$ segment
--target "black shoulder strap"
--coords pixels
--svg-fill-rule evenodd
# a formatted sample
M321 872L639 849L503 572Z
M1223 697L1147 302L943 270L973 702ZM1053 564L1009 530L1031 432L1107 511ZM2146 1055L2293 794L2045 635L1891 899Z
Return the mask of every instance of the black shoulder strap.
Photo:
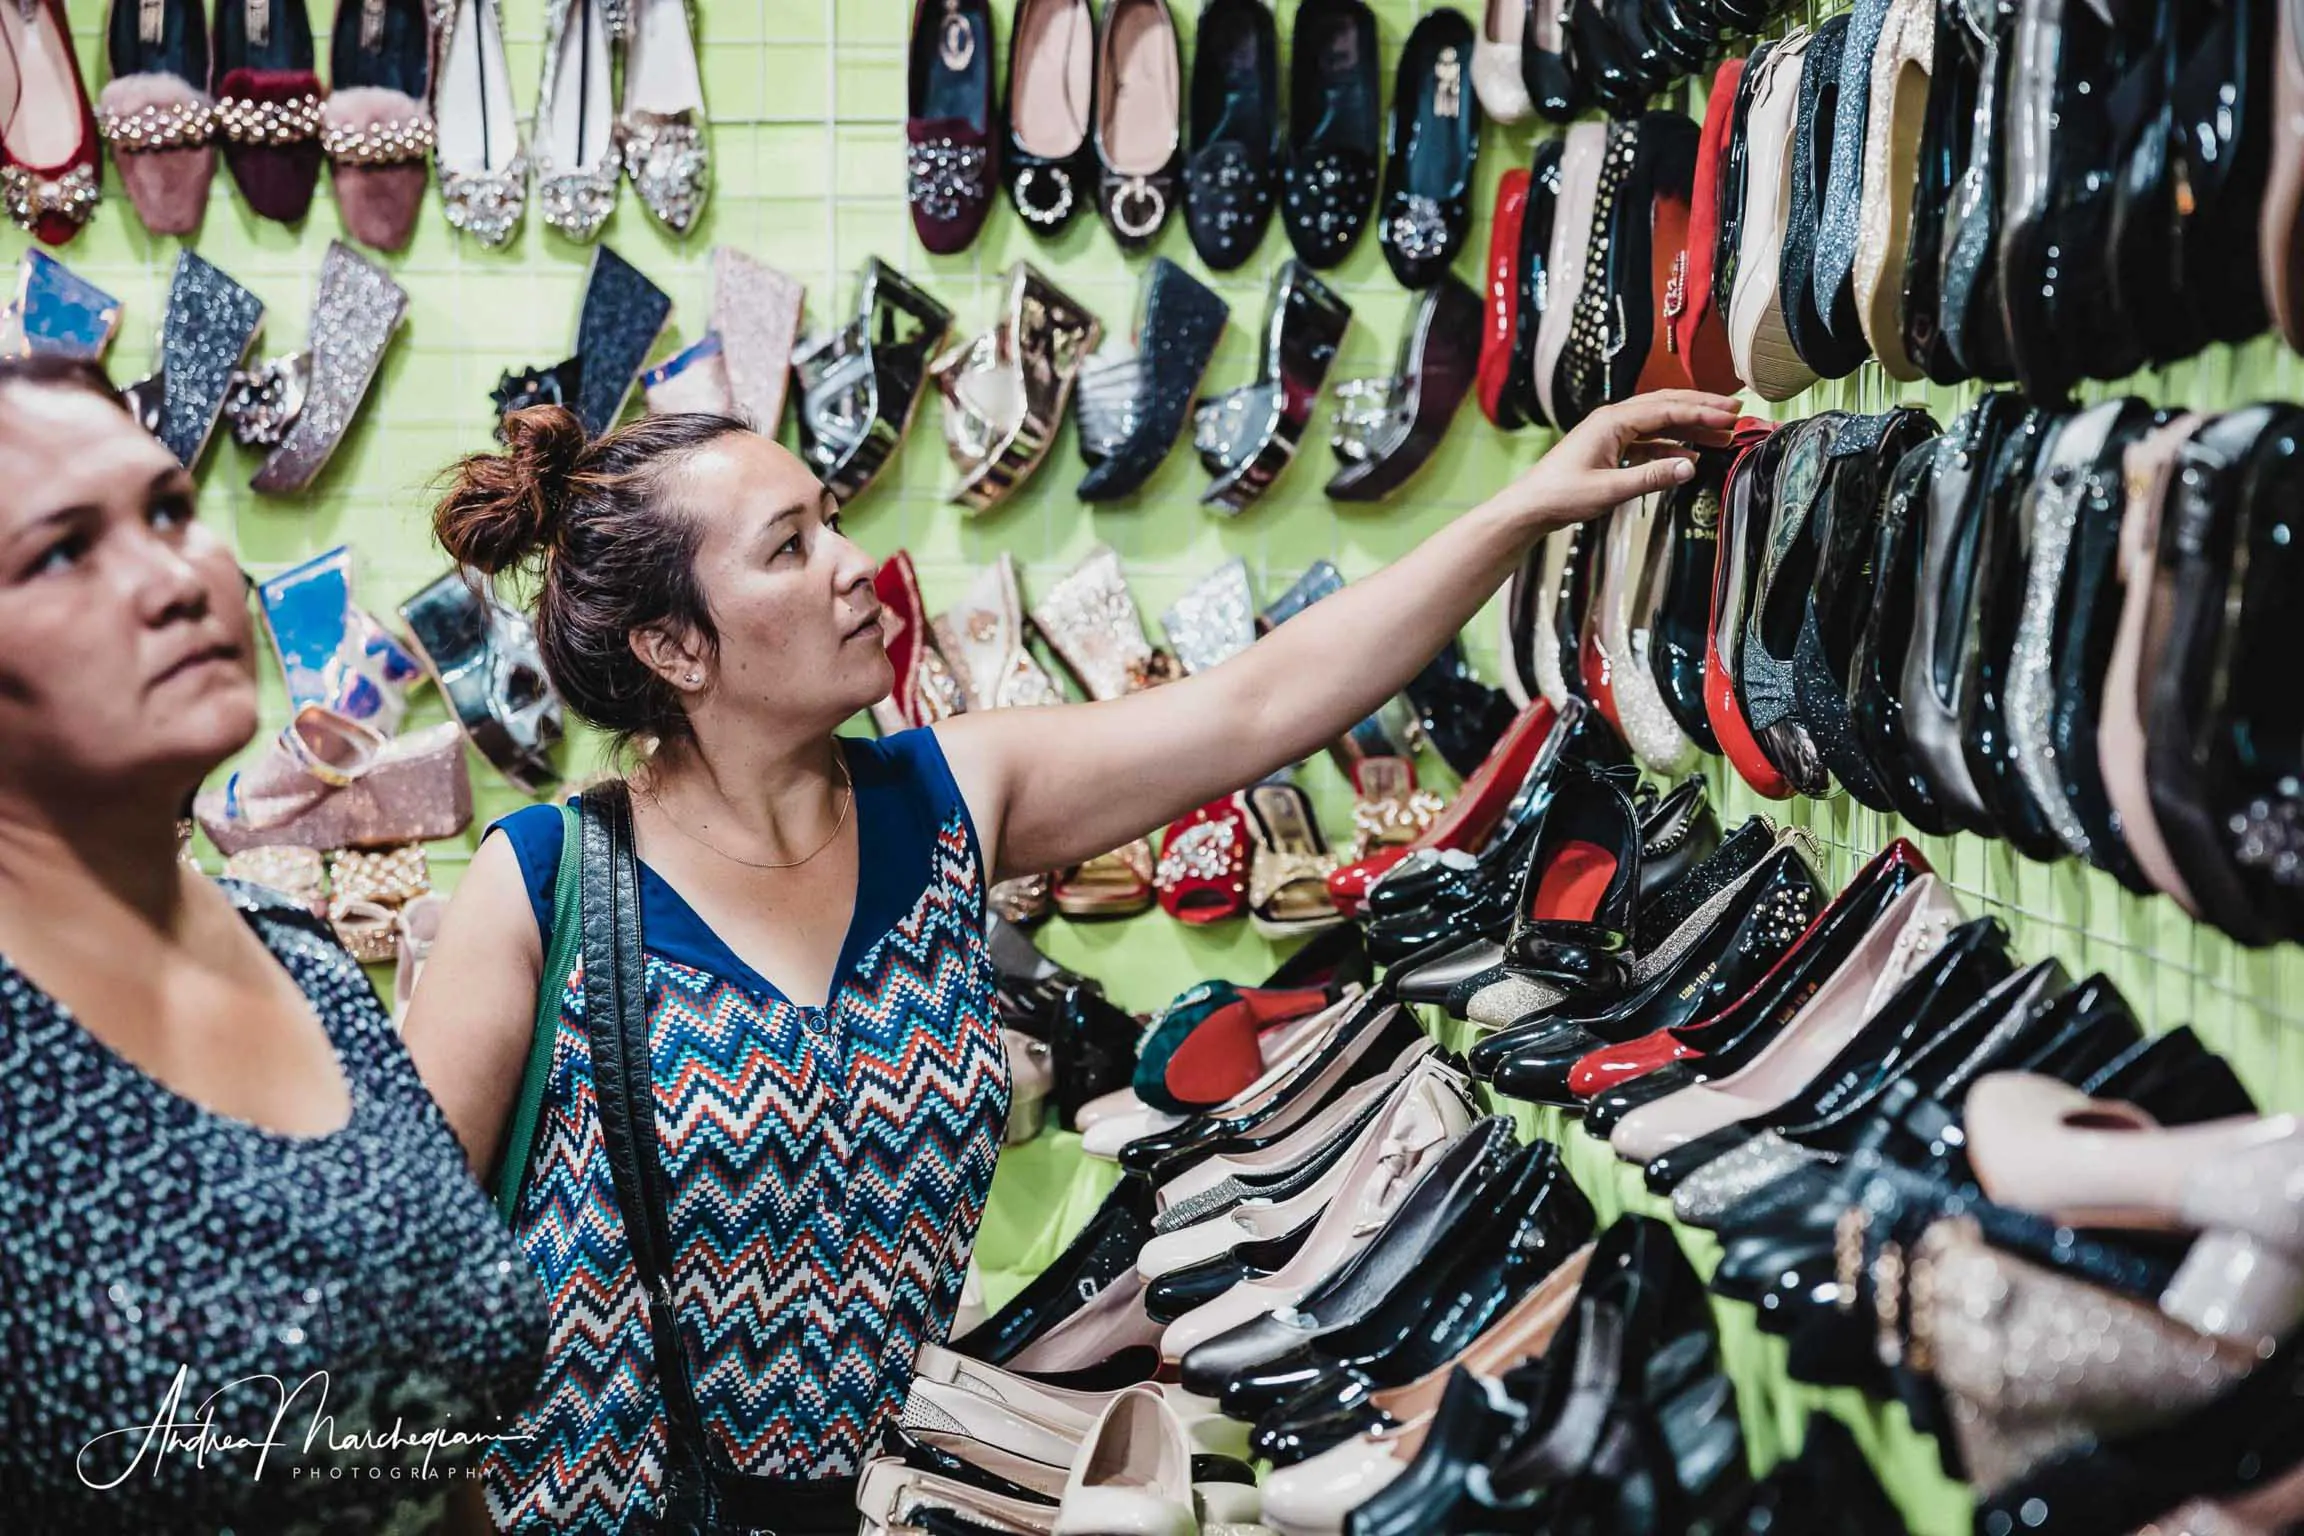
M853 1483L793 1482L744 1473L715 1450L706 1436L674 1310L670 1198L657 1138L636 855L629 795L620 781L585 789L581 797L581 891L584 1018L603 1145L646 1307L651 1343L667 1424L667 1453L656 1528L670 1536L726 1536L782 1530L788 1536L854 1529Z
M664 1497L665 1529L711 1529L705 1442L674 1309L668 1200L657 1144L637 874L629 796L621 783L588 788L582 796L582 923L584 1013L602 1140L647 1311L657 1375L665 1404L669 1444Z

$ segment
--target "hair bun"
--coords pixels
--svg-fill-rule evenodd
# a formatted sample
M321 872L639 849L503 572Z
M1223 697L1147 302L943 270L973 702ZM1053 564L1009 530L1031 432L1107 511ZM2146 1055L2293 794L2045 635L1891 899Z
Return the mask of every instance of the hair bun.
M591 443L576 414L559 405L537 405L507 414L499 425L505 451L470 455L451 468L448 489L435 511L435 531L443 547L460 563L491 574L516 566L551 547L560 536L569 488Z

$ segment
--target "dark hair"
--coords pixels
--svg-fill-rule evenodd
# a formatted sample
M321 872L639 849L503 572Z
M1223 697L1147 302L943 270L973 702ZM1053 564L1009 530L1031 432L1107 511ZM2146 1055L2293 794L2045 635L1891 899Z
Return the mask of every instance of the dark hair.
M87 393L99 397L126 413L130 410L118 390L100 366L88 359L50 354L32 354L0 357L0 389L16 386L57 389Z
M705 412L651 416L592 440L572 411L546 404L513 412L502 422L503 452L471 454L452 467L434 517L436 535L453 559L488 576L520 568L536 578L534 617L542 658L554 686L574 713L628 745L638 738L683 739L690 730L679 693L632 653L630 635L649 629L694 636L709 652L719 639L693 566L701 531L671 500L665 481L689 456L722 437L750 429L735 417Z

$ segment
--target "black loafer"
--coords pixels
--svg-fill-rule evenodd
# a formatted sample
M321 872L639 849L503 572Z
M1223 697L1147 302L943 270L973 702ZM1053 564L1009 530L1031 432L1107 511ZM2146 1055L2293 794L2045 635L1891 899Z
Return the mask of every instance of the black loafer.
M1388 128L1380 239L1388 265L1404 287L1424 288L1437 282L1464 247L1470 222L1470 201L1478 152L1481 109L1469 78L1475 36L1470 22L1452 8L1429 12L1409 34L1400 60Z
M1272 12L1262 0L1207 0L1196 26L1191 83L1191 142L1185 169L1187 227L1195 249L1213 272L1230 271L1248 260L1264 236L1274 204L1279 118L1278 44Z

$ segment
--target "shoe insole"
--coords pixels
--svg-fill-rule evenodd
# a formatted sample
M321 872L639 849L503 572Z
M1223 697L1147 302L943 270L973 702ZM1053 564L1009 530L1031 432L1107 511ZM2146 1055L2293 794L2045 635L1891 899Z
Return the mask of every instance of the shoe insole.
M339 91L349 87L370 87L396 91L422 101L428 89L430 39L420 0L364 0L360 5L345 4L331 41L331 89Z
M1444 200L1461 194L1469 158L1466 101L1470 86L1465 60L1450 46L1421 61L1428 84L1420 79L1417 90L1432 92L1428 112L1420 101L1410 137L1403 185L1412 193Z
M987 126L980 121L991 63L989 30L982 15L970 9L960 0L946 0L934 21L923 18L923 24L935 27L935 48L929 59L927 82L918 116L925 121L963 121L980 128Z
M1379 105L1363 67L1359 30L1347 21L1335 25L1318 40L1317 76L1320 93L1320 112L1309 129L1296 131L1294 141L1303 144L1335 143L1373 149Z
M609 158L614 113L610 99L610 48L601 0L578 0L562 35L554 77L550 118L541 134L540 159L557 173L594 170Z
M1093 25L1087 0L1027 0L1017 21L1010 89L1010 119L1018 144L1030 154L1052 160L1067 158L1078 151L1087 137L1093 94Z
M501 172L518 152L511 89L498 12L492 0L461 0L456 12L442 79L437 92L436 123L442 164L466 172Z
M81 122L69 45L56 28L55 13L41 3L28 19L17 5L0 6L0 50L8 53L17 78L3 94L14 103L5 122L7 148L21 163L38 170L55 169L80 149Z
M1221 111L1217 123L1207 132L1205 143L1236 142L1265 153L1273 143L1272 103L1265 89L1254 34L1244 28L1238 35L1224 39L1222 51L1212 58L1204 48L1195 65L1195 84L1206 75L1221 93Z
M1595 843L1577 839L1566 844L1553 856L1544 872L1528 913L1530 920L1591 922L1618 869L1615 854Z
M636 0L637 11L627 49L623 109L627 112L642 112L668 117L691 111L702 114L703 98L694 43L690 31L685 0ZM980 45L976 51L980 57L986 51Z
M1180 71L1175 34L1164 7L1156 0L1113 0L1118 14L1109 18L1107 80L1112 90L1102 121L1102 150L1107 166L1122 176L1150 176L1162 170L1176 151L1180 129Z

